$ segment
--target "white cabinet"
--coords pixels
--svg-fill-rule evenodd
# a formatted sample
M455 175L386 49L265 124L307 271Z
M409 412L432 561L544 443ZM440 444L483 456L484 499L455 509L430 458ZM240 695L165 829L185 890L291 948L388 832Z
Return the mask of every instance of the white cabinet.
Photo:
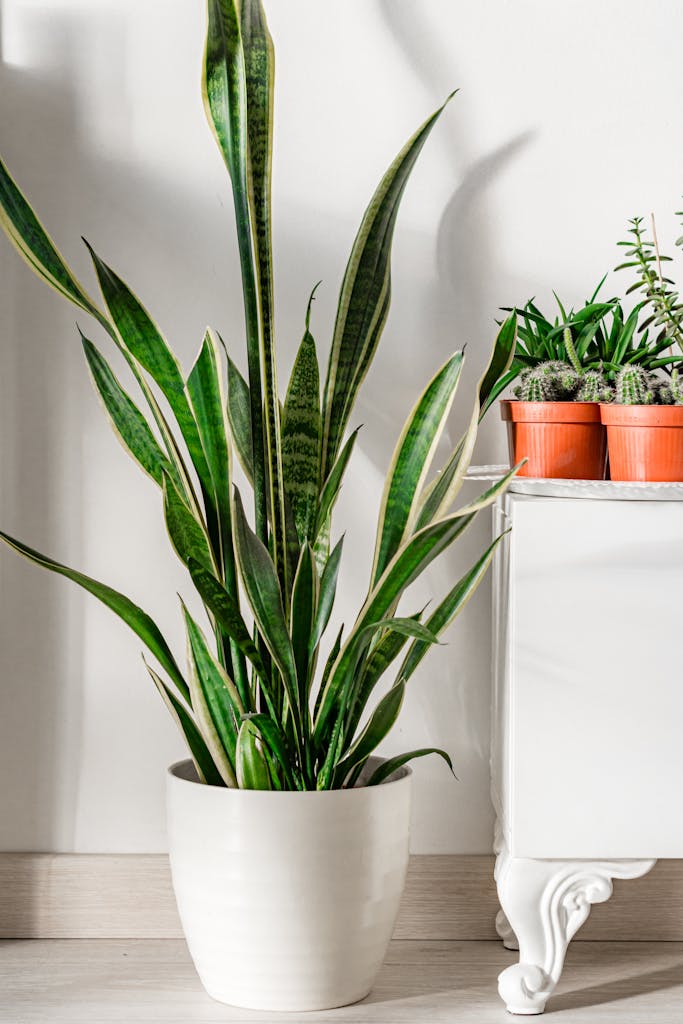
M588 914L591 904L609 898L612 877L633 877L647 872L657 858L683 856L683 816L672 812L680 805L683 771L683 485L517 480L495 510L495 530L511 529L499 551L494 570L494 686L492 756L492 793L498 819L496 875L502 910L497 924L507 944L520 943L520 962L503 972L498 985L511 1012L540 1013L559 978L568 942Z

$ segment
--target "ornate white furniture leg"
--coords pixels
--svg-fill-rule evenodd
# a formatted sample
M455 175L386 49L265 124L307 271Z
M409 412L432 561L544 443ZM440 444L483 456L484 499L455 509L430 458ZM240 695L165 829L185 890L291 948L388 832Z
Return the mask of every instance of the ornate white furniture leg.
M606 901L612 894L612 878L634 878L646 874L654 864L655 860L626 860L604 861L576 860L541 860L511 857L504 841L499 838L495 877L502 910L496 920L496 927L507 948L514 948L510 942L516 937L519 943L519 962L505 969L499 976L499 992L510 1013L528 1015L542 1013L560 977L568 944L589 915L591 904Z

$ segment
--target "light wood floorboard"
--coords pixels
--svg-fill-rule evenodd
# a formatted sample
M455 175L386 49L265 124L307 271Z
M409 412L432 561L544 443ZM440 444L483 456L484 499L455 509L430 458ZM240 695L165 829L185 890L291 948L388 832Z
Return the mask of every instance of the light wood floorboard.
M0 943L0 1021L5 1024L181 1024L298 1022L297 1015L239 1011L214 1002L203 993L183 942L178 940L8 940ZM332 1012L301 1015L305 1024L330 1021L342 1024L506 1024L512 1020L496 997L496 976L514 957L492 941L394 940L374 992L364 1003ZM683 943L614 942L583 942L571 946L561 984L549 1005L546 1018L564 1024L679 1024L683 1019Z

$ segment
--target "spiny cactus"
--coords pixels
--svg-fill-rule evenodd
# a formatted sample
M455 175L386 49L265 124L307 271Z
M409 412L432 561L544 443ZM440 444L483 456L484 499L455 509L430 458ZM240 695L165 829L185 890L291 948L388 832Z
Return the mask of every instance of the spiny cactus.
M616 379L616 391L615 400L618 404L631 405L645 405L654 404L657 399L657 383L655 378L643 368L636 365L630 365L622 368L619 372Z
M548 361L522 373L519 384L515 389L514 393L518 399L529 402L550 401L572 401L580 386L582 378L572 367L565 363L558 361Z
M678 370L674 370L670 378L662 379L659 384L657 395L659 403L665 405L683 405L683 380L680 378Z
M575 371L580 374L582 373L582 367L575 348L571 328L567 325L563 331L563 338L568 359L569 362Z
M598 371L588 371L582 376L580 386L575 400L581 402L612 402L614 398L614 390L607 382L603 374Z

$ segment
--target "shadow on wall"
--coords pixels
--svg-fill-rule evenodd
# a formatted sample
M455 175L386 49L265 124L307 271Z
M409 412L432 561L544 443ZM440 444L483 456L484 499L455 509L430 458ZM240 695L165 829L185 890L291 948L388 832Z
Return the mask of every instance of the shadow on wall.
M445 117L439 127L439 139L447 139L448 161L458 182L439 220L435 253L431 253L430 268L435 254L437 277L429 283L419 315L422 328L413 323L421 342L417 349L422 362L424 357L423 338L430 337L442 339L442 347L432 362L441 363L454 348L469 345L463 389L472 387L484 368L493 340L500 296L491 296L486 284L493 277L496 258L494 222L487 204L491 188L508 167L534 139L534 133L528 130L502 142L483 156L474 155L464 99L455 116ZM461 81L454 57L458 47L444 42L437 22L429 17L416 18L413 0L377 0L378 8L390 34L416 78L431 98L446 96ZM460 407L449 442L455 442L470 415L467 410ZM483 464L492 460L485 434L481 437L476 459ZM415 373L404 376L411 396L414 392ZM406 337L401 351L411 351L410 337ZM383 360L381 348L377 364L381 368ZM403 409L413 402L409 398Z
M76 789L72 766L65 766L62 749L77 749L80 731L81 629L72 614L71 596L57 579L35 570L3 550L0 560L0 664L2 695L0 722L0 774L2 778L0 818L3 829L12 828L11 838L0 836L2 847L49 849L69 839L73 821ZM61 551L76 561L79 555L80 517L80 451L67 448L68 423L80 415L80 397L74 385L79 355L76 346L63 348L57 340L72 328L73 317L24 266L3 239L0 255L3 271L0 401L2 486L0 504L2 526L48 551ZM79 157L77 101L67 75L53 70L43 72L6 64L4 50L0 48L0 120L3 125L3 155L39 192L49 189L51 180L69 180L68 164ZM33 14L30 27L37 49L65 53L58 68L68 67L69 31L62 22ZM64 199L50 225L57 236L72 224L72 200L79 190L76 186ZM66 479L69 485L69 543L64 536L56 509Z

